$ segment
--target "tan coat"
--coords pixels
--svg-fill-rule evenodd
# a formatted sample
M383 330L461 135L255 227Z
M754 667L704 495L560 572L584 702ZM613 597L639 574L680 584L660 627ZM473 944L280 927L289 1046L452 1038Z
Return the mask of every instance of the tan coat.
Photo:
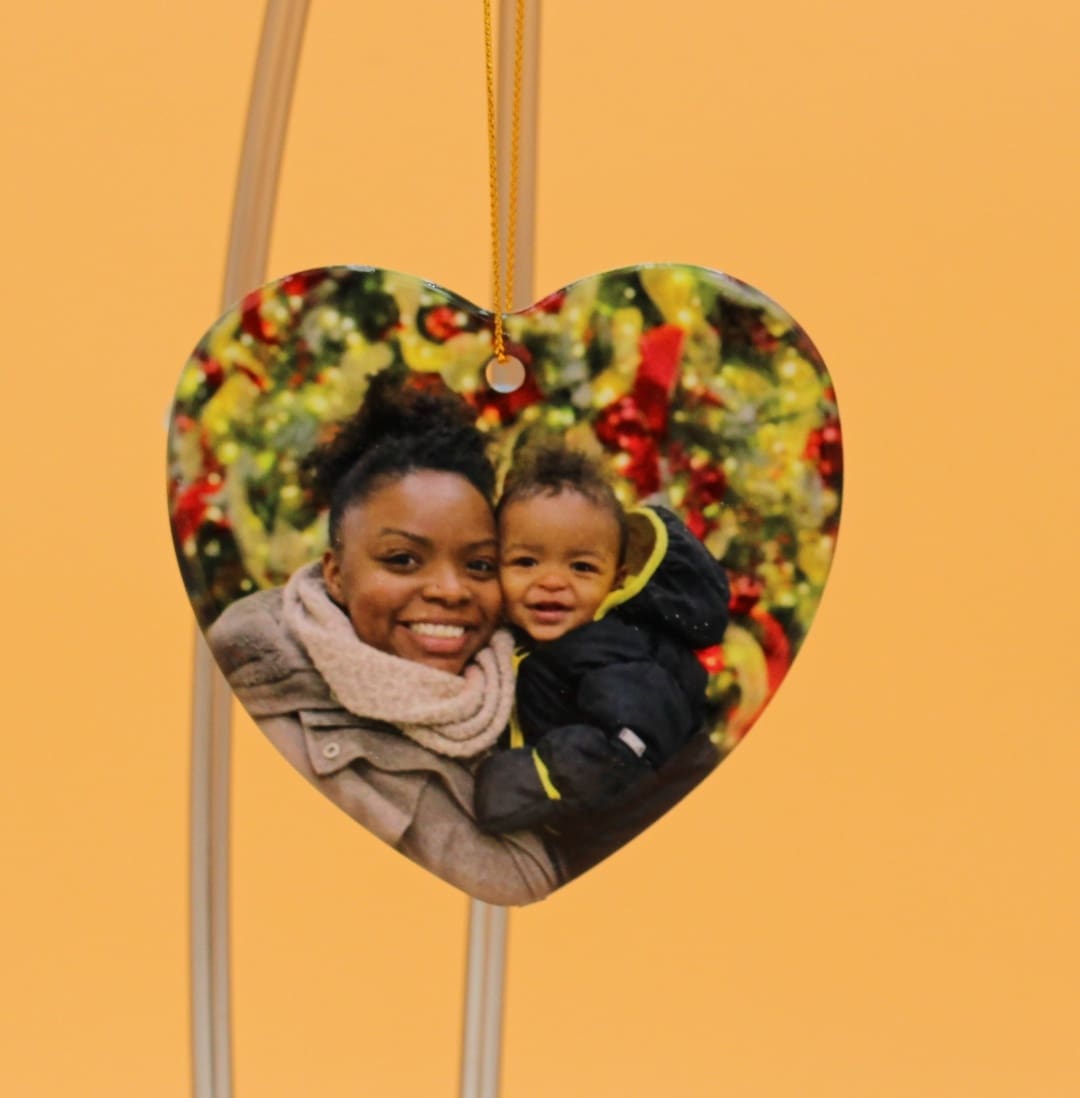
M488 836L479 830L473 816L473 763L441 756L403 736L390 725L366 721L341 707L282 618L282 589L257 592L233 604L206 633L210 646L232 688L266 735L304 777L366 828L425 868L475 898L497 905L522 905L545 897L565 879L541 839L528 831Z

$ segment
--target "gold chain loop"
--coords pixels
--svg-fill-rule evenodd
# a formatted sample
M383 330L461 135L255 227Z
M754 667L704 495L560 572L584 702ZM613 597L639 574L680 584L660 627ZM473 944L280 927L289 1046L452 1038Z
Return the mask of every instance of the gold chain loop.
M515 18L514 62L511 128L510 182L506 232L506 262L505 285L502 271L500 229L498 205L498 164L495 101L495 76L491 0L483 0L486 73L490 216L494 307L494 349L497 360L502 364L507 360L503 330L503 314L513 304L513 288L516 251L516 230L519 172L521 93L524 44L525 0L517 0Z

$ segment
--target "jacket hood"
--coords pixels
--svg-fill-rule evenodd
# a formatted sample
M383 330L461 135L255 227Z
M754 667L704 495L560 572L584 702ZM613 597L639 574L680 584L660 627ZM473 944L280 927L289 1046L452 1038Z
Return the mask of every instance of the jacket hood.
M625 621L663 630L691 648L706 648L721 642L728 620L729 583L724 568L673 512L659 506L647 506L628 512L629 538L627 552L628 575L623 585L610 593L596 612L598 621L615 608Z

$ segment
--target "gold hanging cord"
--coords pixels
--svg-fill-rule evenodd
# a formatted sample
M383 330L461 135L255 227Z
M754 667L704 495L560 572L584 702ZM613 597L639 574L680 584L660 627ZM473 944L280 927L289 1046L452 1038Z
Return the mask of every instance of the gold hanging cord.
M525 0L517 0L515 15L514 60L511 137L510 178L506 234L506 267L505 286L502 274L502 254L498 208L498 163L496 137L495 78L491 0L483 0L484 20L489 165L489 184L494 310L494 352L499 364L507 362L503 329L503 313L512 306L515 259L517 210L519 171L521 97L525 14Z

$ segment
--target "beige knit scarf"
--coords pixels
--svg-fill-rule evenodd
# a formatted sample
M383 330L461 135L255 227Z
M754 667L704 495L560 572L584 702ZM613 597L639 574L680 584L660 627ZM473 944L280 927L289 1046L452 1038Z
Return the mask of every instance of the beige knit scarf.
M359 640L347 615L331 599L324 584L319 563L295 571L284 589L284 618L341 705L357 716L391 724L412 740L439 755L461 758L474 757L492 746L508 724L514 693L513 642L509 632L500 629L459 676L380 651Z

